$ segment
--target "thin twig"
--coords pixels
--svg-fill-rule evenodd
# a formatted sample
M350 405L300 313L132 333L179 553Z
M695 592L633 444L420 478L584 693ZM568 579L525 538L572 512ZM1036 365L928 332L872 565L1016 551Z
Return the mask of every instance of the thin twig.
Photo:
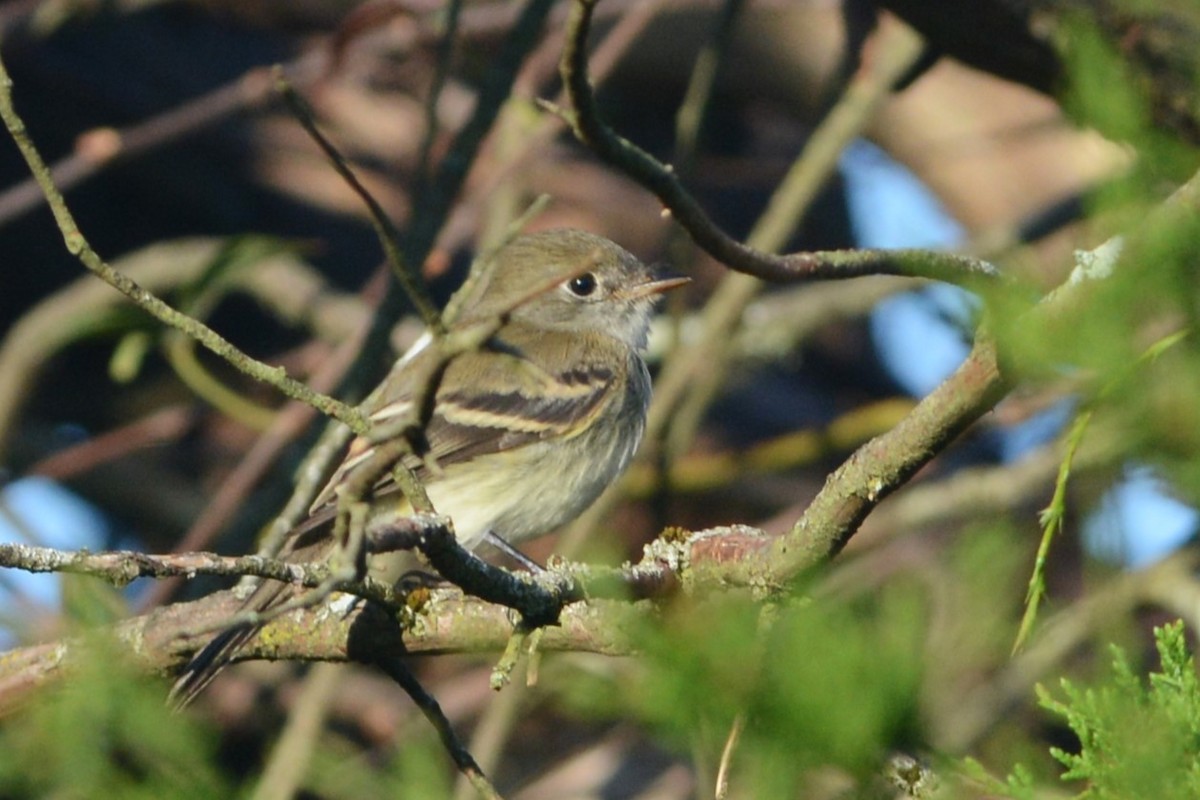
M322 731L342 668L337 664L321 663L314 665L306 677L280 737L272 749L252 796L252 800L291 800L302 785L312 755Z
M525 650L525 646L530 635L530 628L525 625L516 625L501 656L493 667L489 680L489 686L494 691L499 691L508 685L511 681L513 673L516 669Z
M599 116L587 72L586 47L595 0L575 0L567 27L567 38L560 69L575 112L550 108L565 117L578 139L599 155L656 194L677 221L684 226L704 250L734 270L767 280L782 281L847 278L873 274L890 274L918 276L960 284L982 280L993 281L1001 276L994 266L981 259L946 252L917 249L822 251L777 255L767 254L734 240L715 225L697 201L684 188L669 166L663 165L646 152L614 133Z
M31 573L64 573L90 575L121 587L138 578L194 577L198 575L231 576L254 576L305 586L319 586L328 579L328 565L282 561L256 555L232 557L203 552L157 555L133 551L112 551L93 553L86 551L68 551L29 545L0 543L0 567L20 569ZM338 585L339 590L394 607L399 601L397 593L390 587L375 581L344 581Z
M393 273L422 318L427 328L433 331L443 330L441 316L428 291L427 287L412 263L404 258L400 241L400 235L382 207L374 197L361 183L340 152L318 128L312 111L285 77L282 67L276 67L273 73L276 88L305 130L318 145L334 168L346 183L360 198L366 207L374 229Z
M439 130L438 117L438 105L445 82L449 72L463 4L461 0L449 0L446 6L439 15L443 22L435 53L435 67L425 103L425 128L418 151L415 182L411 194L414 205L420 206L431 176L431 157Z
M416 266L424 263L486 135L496 118L511 89L512 82L523 59L534 45L553 0L528 0L521 10L501 52L492 61L481 88L471 118L460 131L449 151L439 164L438 174L430 186L426 201L416 208L411 224L402 243L405 262ZM375 315L358 358L351 367L343 386L344 394L355 395L366 394L368 386L375 386L380 376L377 367L380 353L387 349L392 325L402 311L401 299L394 287L390 288Z
M379 659L375 663L405 691L433 726L445 748L461 773L482 796L491 800L502 800L501 796L485 775L465 746L455 733L449 720L434 697L425 690L400 658L389 657Z
M311 405L327 415L337 418L356 431L366 432L367 424L361 413L334 398L316 393L303 384L289 377L282 368L269 366L252 358L207 326L183 314L146 290L127 276L115 270L94 251L83 235L49 173L47 166L29 137L23 121L12 104L12 80L0 61L0 116L46 197L68 250L88 269L161 322L190 336L245 374L275 387L287 396Z

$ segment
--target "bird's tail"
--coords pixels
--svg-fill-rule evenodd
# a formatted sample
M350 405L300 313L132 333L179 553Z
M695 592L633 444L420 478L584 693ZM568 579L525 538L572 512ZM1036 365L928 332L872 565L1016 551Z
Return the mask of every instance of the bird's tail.
M239 651L256 636L262 627L261 623L236 625L221 631L195 654L180 673L168 697L168 704L177 710L184 708L208 686L221 670L235 659ZM330 509L310 517L289 533L287 543L277 558L297 563L318 561L328 556L333 544L328 528L334 512ZM301 589L293 585L264 578L241 606L239 612L253 611L259 614L267 613L294 598Z
M228 628L220 632L194 655L179 675L168 696L168 704L176 710L181 710L193 701L212 681L223 668L233 661L239 651L258 634L262 624L243 624ZM295 594L295 589L290 585L264 579L242 606L240 611L267 612L285 602Z

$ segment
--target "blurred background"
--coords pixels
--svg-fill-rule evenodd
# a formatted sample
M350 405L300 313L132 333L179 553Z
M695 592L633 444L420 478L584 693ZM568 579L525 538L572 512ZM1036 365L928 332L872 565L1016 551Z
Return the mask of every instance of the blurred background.
M805 588L825 610L781 623L768 646L753 638L756 617L738 602L704 630L705 609L670 608L642 658L549 655L537 687L489 692L487 654L417 659L414 668L507 797L708 797L730 726L747 725L745 762L730 796L887 797L878 766L894 750L957 761L968 754L999 778L1021 763L1051 787L1059 770L1047 746L1078 747L1065 723L1038 710L1033 684L1073 672L1103 674L1112 640L1140 658L1153 650L1148 625L1183 613L1158 583L1098 617L1074 612L1130 571L1151 568L1192 538L1196 524L1188 350L1176 373L1141 384L1161 394L1102 396L1148 428L1119 415L1080 448L1048 571L1049 612L1089 620L1031 664L1008 659L1069 427L1081 409L1104 408L1099 389L1143 331L1165 334L1191 321L1195 251L1180 244L1180 267L1130 306L1120 325L1075 328L1068 348L1028 346L1029 380L868 519L845 552ZM703 313L731 273L689 243L650 193L595 158L533 101L555 100L567 2L556 5L444 219L428 220L437 170L471 116L523 4L411 2L9 2L0 5L0 54L13 79L15 102L91 244L106 259L257 357L352 399L364 386L341 378L383 292L382 252L364 208L273 91L269 68L280 63L323 127L403 234L432 223L438 234L419 265L440 300L459 284L473 255L543 193L551 203L528 227L584 227L695 278L665 313L651 352L656 366L704 345ZM784 179L798 179L812 196L769 246L781 252L859 247L952 249L988 258L1035 296L1069 276L1077 249L1094 249L1196 170L1200 16L1186 4L1144 4L1138 19L1120 3L1082 3L1076 20L1054 3L982 3L967 20L944 3L604 1L598 5L591 67L603 112L618 132L670 164L724 230L754 242L765 210ZM290 495L294 471L322 426L243 377L126 305L70 257L14 146L0 144L0 540L71 548L247 552ZM559 546L582 560L621 563L668 525L699 529L742 522L782 534L854 448L892 426L966 357L985 302L961 289L896 277L748 288L725 348L674 397L659 431L616 492L570 530L526 548L542 563ZM153 754L130 744L151 737L162 687L128 676L86 676L111 704L9 695L1 725L0 794L83 796L139 786L171 794L436 797L454 793L454 770L409 700L381 674L344 665L332 679L290 664L252 664L223 676ZM0 643L13 649L216 589L218 581L135 583L124 589L0 570ZM306 749L280 755L276 738L309 697L321 698ZM421 331L415 316L400 315L387 347L362 367L375 374ZM83 760L59 727L70 718L113 742ZM979 796L983 789L950 779L949 796ZM748 766L789 762L779 776Z

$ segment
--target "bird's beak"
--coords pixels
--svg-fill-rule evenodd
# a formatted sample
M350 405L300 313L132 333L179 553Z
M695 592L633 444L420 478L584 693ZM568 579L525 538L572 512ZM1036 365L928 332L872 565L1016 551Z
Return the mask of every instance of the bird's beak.
M627 293L628 299L636 299L663 293L690 283L691 277L677 275L669 275L632 286Z

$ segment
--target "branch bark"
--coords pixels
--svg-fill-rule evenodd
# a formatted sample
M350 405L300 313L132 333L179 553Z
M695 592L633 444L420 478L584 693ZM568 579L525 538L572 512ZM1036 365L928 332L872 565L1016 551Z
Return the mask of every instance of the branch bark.
M559 587L557 593L568 601L554 624L546 627L539 648L624 656L636 651L634 632L657 613L655 605L628 600L665 597L682 586L693 592L724 591L739 584L736 562L768 547L772 539L754 528L738 526L663 538L648 546L642 562L616 570L561 564L538 579ZM357 661L375 663L406 654L495 651L503 650L512 633L511 611L504 606L471 597L455 586L412 593L393 615L378 603L362 601L339 613L332 604L296 609L267 622L257 636L237 653L237 660ZM227 558L201 553L161 556L132 553L75 553L17 546L0 547L0 565L37 571L75 571L122 582L139 575L210 574L254 574L317 585L327 571L323 565L290 564L260 557ZM134 664L149 673L168 674L184 665L215 629L239 612L244 593L234 588L191 602L173 604L118 623L108 633L125 645ZM13 650L0 659L0 711L11 707L28 691L64 675L76 658L87 658L87 644L78 638ZM346 585L360 594L371 594L367 587Z

